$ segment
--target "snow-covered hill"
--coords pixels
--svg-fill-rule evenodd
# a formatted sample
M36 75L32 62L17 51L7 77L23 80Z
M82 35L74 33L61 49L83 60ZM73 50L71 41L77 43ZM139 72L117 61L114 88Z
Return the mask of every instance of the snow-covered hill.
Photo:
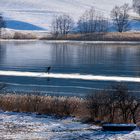
M76 21L83 12L84 10L89 8L89 7L93 6L98 10L104 12L105 16L109 16L111 9L116 5L121 5L124 3L132 3L132 0L0 0L0 11L6 18L8 22L8 27L10 28L28 30L34 30L45 29L49 29L49 28L52 18L53 17L57 14L62 13L69 13ZM23 28L21 28L22 26L23 24ZM10 20L10 25L9 23ZM26 22L26 26L25 24Z

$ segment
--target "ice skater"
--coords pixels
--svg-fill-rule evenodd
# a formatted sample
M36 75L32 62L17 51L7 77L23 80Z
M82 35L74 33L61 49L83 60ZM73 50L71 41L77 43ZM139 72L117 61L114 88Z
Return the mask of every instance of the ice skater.
M49 74L51 69L50 65L49 67L46 68L46 72Z

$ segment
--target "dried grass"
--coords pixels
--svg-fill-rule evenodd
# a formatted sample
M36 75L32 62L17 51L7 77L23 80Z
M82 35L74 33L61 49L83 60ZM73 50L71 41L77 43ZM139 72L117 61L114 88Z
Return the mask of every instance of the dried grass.
M80 116L80 112L81 106L84 102L83 100L76 97L55 97L47 96L29 95L0 95L0 109L4 111L8 111L23 112L34 112L40 114L47 114L61 116Z

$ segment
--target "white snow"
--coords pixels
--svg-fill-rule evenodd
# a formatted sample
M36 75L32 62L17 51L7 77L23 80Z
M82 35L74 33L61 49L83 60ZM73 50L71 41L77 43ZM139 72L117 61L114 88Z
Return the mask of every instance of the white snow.
M101 131L101 128L94 125L86 124L82 124L78 119L74 118L70 118L58 119L51 116L43 115L28 114L22 113L2 112L1 110L0 115L0 139L20 139L20 140L24 139L28 139L55 140L106 140L140 140L140 131L136 130L132 132L107 132Z
M121 82L119 81L124 82L136 82L140 83L140 78L138 77L124 77L114 76L110 76L94 75L87 75L75 74L71 74L55 73L46 74L48 73L31 72L27 72L15 71L0 71L0 75L5 76L14 76L33 77L48 78L52 78L67 79L75 79L90 80L105 81L117 81Z
M84 11L85 10L92 6L94 6L97 10L102 12L107 16L111 15L110 14L110 12L115 5L121 5L125 3L129 3L130 5L132 4L132 0L0 0L0 12L4 14L5 17L9 20L15 21L13 24L16 24L18 27L19 29L19 21L22 22L29 23L38 27L40 27L44 29L48 29L50 28L50 24L54 16L61 13L67 13L71 15L76 21L79 17ZM15 26L10 22L10 27ZM21 24L23 24L24 23L20 23Z

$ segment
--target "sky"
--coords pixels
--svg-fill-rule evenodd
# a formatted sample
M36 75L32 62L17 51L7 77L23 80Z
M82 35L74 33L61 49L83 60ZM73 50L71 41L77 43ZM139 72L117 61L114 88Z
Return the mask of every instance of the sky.
M0 0L0 11L6 18L7 19L25 22L32 24L45 29L49 28L51 22L53 17L58 14L63 13L67 13L71 15L76 21L82 13L87 9L92 6L93 6L99 11L103 12L105 14L103 15L109 16L110 14L111 9L116 5L121 5L125 3L132 3L132 0Z

